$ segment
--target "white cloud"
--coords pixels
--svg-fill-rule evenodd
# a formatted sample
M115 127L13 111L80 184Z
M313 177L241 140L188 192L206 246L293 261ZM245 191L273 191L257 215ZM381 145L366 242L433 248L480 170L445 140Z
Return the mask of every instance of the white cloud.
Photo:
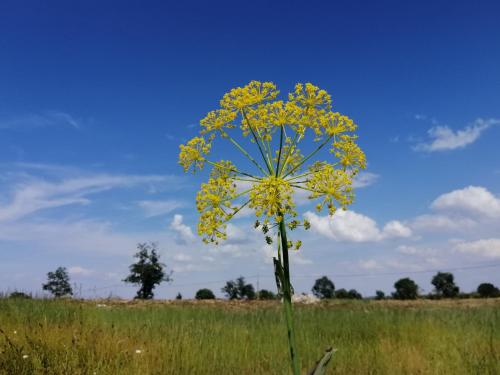
M69 274L73 275L84 276L89 276L93 274L94 272L95 271L79 266L71 266L73 267L69 267L68 270Z
M431 204L431 208L438 210L455 211L484 215L488 217L500 217L500 198L495 197L493 194L483 187L477 186L468 186L468 187L447 193L440 196Z
M477 255L482 256L488 258L500 258L500 238L491 238L487 239L483 239L472 241L460 241L455 244L455 249L459 252L468 254L473 255Z
M394 220L385 224L385 225L382 232L385 237L391 238L402 237L402 238L409 237L413 234L412 233L411 229L400 222L396 220Z
M445 230L461 230L471 228L475 226L476 222L468 218L454 217L453 218L445 215L435 214L426 214L424 215L420 215L413 219L410 226L413 230L419 230L437 232Z
M162 200L164 201L156 200L143 200L137 202L138 206L143 209L144 213L147 218L152 217L164 215L169 213L177 209L186 206L185 202L177 200Z
M192 261L192 256L183 253L179 253L174 255L173 259L180 262L187 262Z
M77 129L81 128L81 121L74 118L74 117L67 113L59 111L48 111L41 113L24 115L0 120L0 129L19 129L23 130L28 129L52 127L71 127Z
M51 182L37 178L30 178L26 181L15 186L10 202L0 205L0 221L9 221L16 220L41 210L51 208L77 204L88 204L90 201L86 196L115 188L122 188L151 183L166 182L169 178L165 176L117 175L100 174L83 177L79 177L71 178L56 182Z
M419 143L414 148L415 150L420 151L432 152L437 151L452 150L464 147L476 141L484 131L493 125L500 124L500 119L489 119L485 120L478 117L471 125L467 126L463 129L455 131L447 126L436 126L428 130L429 140L427 143Z
M319 216L312 212L308 211L304 215L311 224L312 230L325 236L339 241L360 242L380 241L385 239L401 237L409 237L412 233L410 228L398 221L389 221L381 231L374 220L367 216L351 211L338 210L333 216Z
M368 259L363 261L363 260L359 262L359 267L365 270L369 270L380 269L381 267L381 265L376 260L372 259Z
M366 187L372 185L378 180L380 176L374 173L368 172L359 172L355 177L353 183L354 188L361 188Z
M175 214L173 219L170 225L170 228L176 232L179 236L179 239L184 242L189 242L194 241L195 237L190 227L187 225L183 223L183 216L179 214Z

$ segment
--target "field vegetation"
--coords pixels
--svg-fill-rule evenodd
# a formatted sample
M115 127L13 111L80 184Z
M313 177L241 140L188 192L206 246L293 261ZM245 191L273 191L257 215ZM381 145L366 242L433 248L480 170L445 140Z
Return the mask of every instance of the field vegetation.
M150 301L89 301L6 298L0 300L0 374L283 374L290 373L288 353L282 349L287 344L280 301L178 301L172 302ZM500 374L500 299L469 300L365 301L324 301L315 305L296 305L298 345L301 351L303 364L312 364L324 349L324 343L331 343L337 350L327 373L336 374Z

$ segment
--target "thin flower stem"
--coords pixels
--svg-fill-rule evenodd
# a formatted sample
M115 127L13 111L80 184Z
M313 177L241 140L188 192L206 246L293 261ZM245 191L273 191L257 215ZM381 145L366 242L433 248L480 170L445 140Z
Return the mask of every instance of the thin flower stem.
M248 173L240 171L236 169L226 167L218 163L210 161L205 159L205 161L209 164L210 164L219 168L225 169L239 174L258 180L258 177L252 175Z
M289 159L290 156L297 143L301 140L299 138L299 134L296 130L294 137L293 141L292 139L292 144L288 147L287 154L285 158L282 166L280 171L280 175L282 174L286 167L288 163Z
M222 202L226 202L232 200L233 200L251 191L253 189L248 189L244 191L230 198L229 198L222 200L221 199L221 204Z
M291 297L291 290L289 266L288 245L284 220L281 220L279 224L279 229L281 240L281 245L282 249L284 278L283 283L283 300L284 310L287 328L291 362L292 371L294 375L300 375L300 367L295 338L293 319L293 313Z
M263 159L266 164L269 174L272 174L272 168L269 163L269 162L264 153L262 149L262 147L256 134L250 123L246 114L244 110L242 108L241 112L243 116L246 121L249 128L258 147L260 152Z
M276 167L276 172L275 177L278 177L278 174L280 170L280 164L282 151L283 145L283 135L284 131L283 129L283 125L281 125L280 130L280 144L278 153L278 157Z
M232 137L228 136L226 137L245 155L263 174L267 174L266 172L261 166L237 141L235 141Z
M330 140L333 136L334 135L330 136L323 142L312 152L307 156L302 159L292 170L287 173L284 177L286 177L291 174L296 170L308 160L324 147Z
M310 189L303 186L296 185L294 184L290 184L290 186L305 190L313 192L317 192L314 190Z
M244 203L244 204L234 211L226 221L226 222L236 215L237 213L250 203L250 200L249 200Z

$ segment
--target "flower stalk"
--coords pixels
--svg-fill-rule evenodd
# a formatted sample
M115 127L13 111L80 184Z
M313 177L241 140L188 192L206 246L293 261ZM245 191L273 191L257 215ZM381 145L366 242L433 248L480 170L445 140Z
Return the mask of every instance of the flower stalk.
M267 244L271 245L273 241L271 234L276 231L277 239L277 257L273 257L278 291L283 298L283 308L287 332L292 375L299 375L301 370L294 327L292 298L293 290L290 279L290 252L299 250L302 243L299 239L294 243L288 239L287 229L293 230L300 226L307 229L311 226L307 220L299 220L294 200L296 191L302 190L308 193L311 200L319 200L315 208L320 211L325 207L332 216L338 207L345 208L353 202L352 178L366 163L364 153L355 143L356 137L353 133L357 126L348 117L332 111L330 94L311 84L297 84L287 101L277 100L278 92L274 83L253 81L246 86L233 89L220 100L221 109L209 112L200 122L202 129L199 136L180 146L179 162L185 170L201 170L207 164L212 167L208 181L202 184L196 198L199 214L198 233L206 244L217 244L226 238L227 222L232 219L244 208L253 210L256 217L255 228L260 228L264 234ZM239 168L230 160L211 161L206 158L211 151L213 140L218 135L237 148L249 163L257 168L256 172L248 173ZM257 161L244 147L229 134L238 119L243 138L250 137L250 143L257 147L262 158L261 162ZM319 154L328 144L335 161L317 161L306 167L306 163ZM299 147L310 132L313 137L312 151L303 156ZM318 363L313 374L321 374L333 353L330 349ZM279 139L273 142L273 136L279 132Z

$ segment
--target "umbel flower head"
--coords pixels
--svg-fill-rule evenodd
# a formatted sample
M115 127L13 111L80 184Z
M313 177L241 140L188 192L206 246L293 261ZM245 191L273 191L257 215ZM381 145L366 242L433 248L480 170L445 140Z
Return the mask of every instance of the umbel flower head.
M197 208L200 214L198 232L206 243L216 242L226 239L226 223L245 206L253 210L257 218L256 225L266 233L274 226L284 221L291 230L302 224L308 229L309 223L296 220L297 214L294 201L294 192L301 189L306 191L310 199L317 201L316 210L326 209L332 216L339 207L345 209L353 200L353 178L366 164L365 155L356 143L356 125L350 118L332 110L331 96L326 92L310 83L296 85L294 91L288 95L288 100L278 100L279 91L273 83L253 81L246 86L233 89L224 95L220 102L220 108L210 112L200 122L201 134L180 147L179 162L185 170L195 172L209 165L211 169L208 181L202 184L197 196ZM231 143L236 152L240 152L248 162L245 166L236 165L230 160L210 160L209 155L216 138ZM324 149L330 150L324 153L325 160L313 160ZM251 149L245 148L243 144L252 145ZM300 241L296 241L296 248L300 247Z

